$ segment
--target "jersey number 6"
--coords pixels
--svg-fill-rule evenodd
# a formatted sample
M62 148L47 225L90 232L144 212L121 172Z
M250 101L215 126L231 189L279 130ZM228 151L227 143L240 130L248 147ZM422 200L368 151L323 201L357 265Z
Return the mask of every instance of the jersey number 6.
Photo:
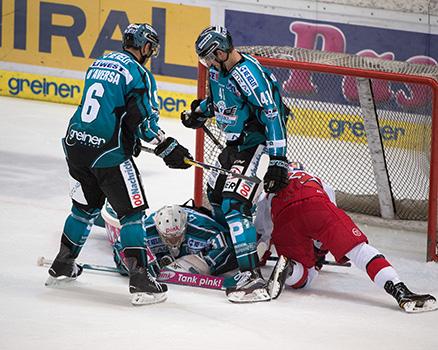
M100 83L94 83L88 88L83 106L82 107L81 118L83 122L89 123L96 119L100 108L99 101L94 97L102 97L104 93L104 86Z

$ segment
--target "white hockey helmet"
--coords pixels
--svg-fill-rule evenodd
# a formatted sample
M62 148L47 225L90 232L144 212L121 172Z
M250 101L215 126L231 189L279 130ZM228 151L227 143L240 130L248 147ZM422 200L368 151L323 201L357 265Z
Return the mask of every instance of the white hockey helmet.
M185 238L185 234L187 225L187 214L179 205L166 205L158 210L155 215L154 218L155 225L161 239L167 245L174 256L179 255L179 249Z

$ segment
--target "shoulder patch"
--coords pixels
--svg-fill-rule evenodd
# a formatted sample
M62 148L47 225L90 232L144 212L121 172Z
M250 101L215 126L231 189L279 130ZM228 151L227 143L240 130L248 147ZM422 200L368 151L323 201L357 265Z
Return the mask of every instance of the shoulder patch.
M209 75L210 79L217 82L219 78L219 74L218 72L214 70L210 70L209 73Z

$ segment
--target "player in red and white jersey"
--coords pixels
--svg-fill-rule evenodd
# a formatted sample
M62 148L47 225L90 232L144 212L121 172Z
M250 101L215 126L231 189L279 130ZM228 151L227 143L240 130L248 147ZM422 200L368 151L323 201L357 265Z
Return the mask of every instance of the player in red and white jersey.
M290 167L288 186L274 195L262 193L257 205L257 213L255 223L257 231L263 242L273 244L280 258L271 276L270 283L270 291L272 299L278 297L285 285L295 288L302 288L309 285L318 273L315 267L317 258L314 251L314 241L322 242L321 250L329 250L336 260L340 262L351 260L354 265L367 273L369 277L378 287L382 288L396 299L400 307L407 312L416 312L433 310L438 307L435 297L428 295L419 295L410 291L400 279L396 271L382 254L375 248L369 244L366 235L362 232L345 212L336 206L334 192L331 186L304 170L301 164L294 163L295 167Z

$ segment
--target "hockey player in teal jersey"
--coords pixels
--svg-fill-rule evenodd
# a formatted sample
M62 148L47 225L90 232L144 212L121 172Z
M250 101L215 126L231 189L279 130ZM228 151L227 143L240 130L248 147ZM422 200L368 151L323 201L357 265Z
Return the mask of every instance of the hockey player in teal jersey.
M176 205L167 205L149 214L144 223L146 234L147 245L154 256L152 260L157 259L159 269L166 266L170 269L198 274L219 275L237 268L237 264L231 239L227 229L218 223L210 216L195 208ZM126 274L127 270L122 247L117 232L117 216L108 203L104 208L104 219L107 223L107 233L113 246L114 260L122 274ZM151 269L152 275L155 270Z
M156 82L150 71L143 67L149 58L158 54L159 48L159 38L154 28L147 24L130 24L123 33L123 50L107 54L97 59L86 72L83 96L80 104L71 119L63 142L71 183L70 195L73 203L71 213L66 220L61 240L60 250L49 270L48 286L75 279L81 274L82 268L74 262L90 232L91 227L99 214L106 198L116 210L122 227L120 235L130 277L129 286L133 304L146 304L160 302L166 299L167 286L159 283L148 273L144 239L146 233L142 225L143 212L148 206L139 172L133 160L133 155L138 155L140 139L156 145L155 152L170 168L188 168L184 158L192 158L189 152L172 137L167 137L157 124L159 117Z
M233 46L231 35L224 27L214 26L206 29L200 34L195 44L197 54L201 62L209 68L209 95L206 99L192 101L191 110L181 115L182 122L187 127L196 129L203 126L208 117L216 117L216 123L226 137L227 145L218 158L218 166L246 175L255 175L262 153L267 152L270 158L268 169L264 177L264 188L266 192L277 192L287 185L287 174L288 164L286 156L286 119L289 111L282 101L280 87L274 75L251 56L237 51ZM251 207L257 188L257 184L212 172L208 182L208 196L216 218L229 226L240 270L246 273L248 279L242 282L235 288L227 289L228 299L233 302L253 302L270 300L266 283L258 268L258 259L256 251L256 232L252 222Z

